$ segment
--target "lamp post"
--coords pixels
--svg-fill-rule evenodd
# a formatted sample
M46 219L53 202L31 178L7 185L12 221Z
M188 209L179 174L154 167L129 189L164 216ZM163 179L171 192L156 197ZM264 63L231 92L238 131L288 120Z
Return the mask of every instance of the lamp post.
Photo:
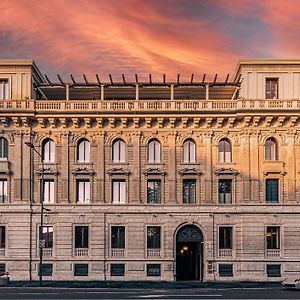
M42 271L43 255L43 250L45 242L44 240L43 227L43 215L44 207L43 203L44 199L44 162L42 154L38 151L34 147L33 143L29 142L25 142L25 144L38 154L41 159L42 167L41 180L40 199L40 221L39 240L39 286L43 285Z

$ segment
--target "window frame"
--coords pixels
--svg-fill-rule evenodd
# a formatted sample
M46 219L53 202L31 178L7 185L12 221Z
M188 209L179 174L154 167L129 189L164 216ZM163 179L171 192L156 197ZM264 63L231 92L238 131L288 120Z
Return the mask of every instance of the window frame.
M218 249L221 250L233 250L233 243L234 245L233 236L233 226L231 225L220 225L218 228ZM223 243L225 245L221 245L221 230L223 229L230 229L230 243L229 247L225 247L227 243L226 242L224 239ZM225 240L227 238L226 233L224 236Z
M0 78L0 100L10 100L10 82L9 78Z
M280 200L280 180L279 178L275 178L271 177L273 178L266 178L265 181L265 203L268 204L279 204ZM270 200L268 199L273 199L272 194L273 196L274 191L272 190L269 195L269 190L273 188L271 186L269 187L267 186L271 183L269 182L277 182L277 189L276 194L277 192L276 198L278 199L274 200Z
M218 181L218 204L229 205L229 204L233 204L234 196L234 190L233 186L234 184L234 180L231 178L219 178ZM230 182L230 198L230 202L226 202L226 195L229 194L229 193L223 192L225 193L220 193L220 181L229 182ZM221 202L221 198L220 195L225 195L224 198L224 202Z
M162 202L162 181L161 179L149 178L147 180L147 204L161 204ZM154 193L153 197L154 201L152 202L150 202L149 191L151 187L149 187L149 183L150 184L153 183L153 189ZM158 199L160 201L155 201Z
M270 278L277 277L281 277L282 275L282 269L281 264L266 264L266 273L267 277L272 277ZM274 266L279 267L279 274L272 275L275 273L272 274L269 269L272 267L274 268Z
M110 249L121 249L125 250L126 248L126 226L124 225L111 225L110 228ZM120 228L124 229L124 235L123 240L113 244L113 229L116 228ZM118 238L119 234L118 232L118 236L115 238ZM122 246L123 244L123 248Z
M234 264L232 263L219 263L218 266L218 273L219 277L234 277ZM225 271L223 274L221 270L223 266L225 269L225 265L226 267L230 266L231 268L230 272L226 273Z
M160 142L158 139L154 138L149 141L147 145L147 162L150 164L158 164L162 162L162 147ZM153 156L153 159L151 159L151 156ZM152 147L152 143L153 145L153 150ZM151 146L151 150L150 148Z
M264 149L265 147L265 155L264 159L268 161L278 161L279 159L279 148L277 139L273 137L270 137L265 140Z
M2 232L0 234L1 239L0 240L0 249L6 249L7 242L6 238L7 240L7 229L5 225L0 225L0 229ZM3 237L4 235L4 239Z
M4 204L5 203L9 203L9 192L8 187L9 189L9 183L7 178L0 178L0 203Z
M281 251L281 244L282 246L281 239L281 226L279 225L267 225L265 229L265 249L268 250L277 250ZM276 244L274 247L274 241L272 241L272 235L275 236L276 239L275 244ZM268 232L268 229L276 229L276 233L275 235L273 231ZM272 234L271 235L270 239L268 239L268 234ZM269 246L269 242L270 240L272 245Z
M122 277L125 276L126 268L126 264L124 263L110 263L110 276L118 276ZM121 271L122 272L113 274L113 270L112 266L120 266L118 267L122 266L121 270L120 268Z
M91 200L92 194L92 184L90 179L86 178L77 178L75 183L76 187L75 196L75 200L76 204L91 204L92 202L92 198ZM80 194L81 196L80 189L80 184L81 184L84 183L83 188L83 201L80 201ZM86 186L87 182L88 184L88 189ZM85 197L89 194L89 198Z
M275 100L279 99L279 77L266 77L265 80L265 99L268 100ZM276 82L276 85L275 96L272 97L273 94L272 93L273 91L272 82ZM268 82L270 83L268 86ZM268 97L268 93L270 94Z
M182 204L187 205L192 204L196 204L197 202L197 179L191 178L183 178L182 181ZM185 202L185 184L188 182L193 182L194 184L194 202L191 202L190 199L191 199L190 194L191 196L191 185L188 186L188 193L189 195L188 199L189 201Z
M119 138L115 140L114 140L112 144L112 162L115 163L126 163L126 144L124 140L120 138ZM115 151L115 147L118 147L117 151ZM115 157L116 155L117 157L117 158ZM122 158L123 156L123 160Z
M219 140L218 145L218 162L221 163L232 163L232 146L231 141L227 138L223 138ZM228 150L228 146L229 147L229 151L225 151ZM230 153L228 154L225 153Z
M147 263L146 266L146 271L147 277L160 277L161 275L161 264L159 263ZM151 273L150 275L149 269L154 266L159 267L159 273Z
M196 143L191 139L186 139L183 144L182 149L182 159L184 164L195 164L196 162Z
M44 204L55 204L56 202L56 191L55 180L53 179L47 179L47 178L39 181L42 183L43 181L43 199L42 199ZM46 185L48 185L48 186L47 190L48 190L46 193ZM48 194L47 201L45 201ZM53 195L52 194L53 191ZM52 189L53 187L53 190Z
M79 139L76 145L76 162L79 163L90 163L91 161L91 144L89 140L85 138L80 138L82 139ZM80 145L83 143L84 143L83 150L83 154L81 154L82 149L81 151ZM82 161L81 156L83 156L83 160Z
M9 145L8 141L5 137L1 136L0 139L0 160L8 160L9 152Z
M147 225L146 228L146 246L147 250L150 249L161 249L162 247L162 230L161 226L157 225ZM151 228L155 229L157 228L159 229L158 233L159 231L159 246L152 245L153 246L151 247L150 247L151 245L150 245L149 245L151 240L148 240L149 236L149 229L151 229ZM153 244L155 244L154 242Z
M74 227L74 237L73 241L74 245L74 249L89 249L90 247L90 229L88 225L80 224L75 224ZM76 228L80 228L79 227L83 228L87 228L87 243L83 242L84 240L84 235L82 238L82 232L81 234L80 241L81 239L80 245L77 245L76 238ZM86 248L84 244L87 244L87 246Z
M43 140L42 145L42 156L43 162L47 164L48 163L55 163L56 161L56 145L54 141L50 138L47 138ZM49 157L45 158L46 150L48 151L47 154L47 155ZM48 147L49 149L45 148ZM49 145L49 146L46 145L50 144Z
M127 188L128 190L127 184L127 180L123 178L117 179L119 178L113 178L111 181L111 203L117 205L123 205L127 203ZM117 194L117 199L115 199L115 194ZM115 187L117 187L117 190L115 190Z
M46 224L48 225L43 225L43 239L45 242L44 247L42 248L48 249L52 249L53 251L54 247L54 227L55 226L51 225ZM46 242L45 235L48 232L44 232L46 227L46 229L51 228L52 228L52 245L50 246L46 244L49 243L51 242L47 241ZM39 224L38 229L39 241L41 240L40 235L41 230L41 226Z
M77 276L89 276L89 264L87 263L83 263L77 262L73 264L73 266L74 270L73 268L74 274L72 275ZM86 273L80 273L79 271L79 274L77 269L79 266L81 267L85 266L86 268L87 266Z

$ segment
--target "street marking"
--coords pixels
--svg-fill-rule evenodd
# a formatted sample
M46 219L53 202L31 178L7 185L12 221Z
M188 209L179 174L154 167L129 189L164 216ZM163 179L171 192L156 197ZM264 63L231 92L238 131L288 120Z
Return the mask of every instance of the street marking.
M178 294L170 295L159 295L155 294L157 295L140 295L136 297L143 298L160 298L165 297L163 298L169 297L167 298L174 297L172 298L177 299L177 297L181 297L183 299L189 297L221 297L224 295L220 294L207 294L189 295L185 294L177 295Z

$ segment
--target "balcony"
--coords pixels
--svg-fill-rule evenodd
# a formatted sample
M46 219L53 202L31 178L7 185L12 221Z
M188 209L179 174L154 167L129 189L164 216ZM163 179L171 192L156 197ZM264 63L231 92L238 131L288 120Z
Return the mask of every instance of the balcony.
M125 255L125 249L111 249L111 257L124 257Z
M46 257L52 257L53 252L52 248L43 248L43 256Z
M280 249L267 249L266 252L267 257L280 257Z
M256 110L261 111L279 109L293 111L300 108L300 99L287 100L283 99L270 100L264 99L249 99L207 100L203 99L199 100L187 100L183 99L173 100L159 100L154 100L1 100L0 107L0 114L7 115L7 113L15 114L22 111L34 114L39 114L55 112L59 112L64 115L70 113L78 113L82 112L94 114L97 113L122 113L139 112L143 113L160 112L190 112L190 111L202 113L210 111L220 113L224 109L226 113L231 112L231 113L243 111Z
M232 257L232 249L219 249L219 257Z
M159 249L147 249L147 257L160 257L161 255L161 250Z
M75 256L80 257L84 257L88 256L89 253L88 248L75 248Z

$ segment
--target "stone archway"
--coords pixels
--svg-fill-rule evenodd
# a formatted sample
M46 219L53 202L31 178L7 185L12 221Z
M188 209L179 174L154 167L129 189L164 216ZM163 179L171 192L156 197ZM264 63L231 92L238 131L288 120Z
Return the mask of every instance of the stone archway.
M203 276L203 235L201 231L197 226L193 225L186 225L179 229L176 235L176 281L187 280L201 280L202 282Z

